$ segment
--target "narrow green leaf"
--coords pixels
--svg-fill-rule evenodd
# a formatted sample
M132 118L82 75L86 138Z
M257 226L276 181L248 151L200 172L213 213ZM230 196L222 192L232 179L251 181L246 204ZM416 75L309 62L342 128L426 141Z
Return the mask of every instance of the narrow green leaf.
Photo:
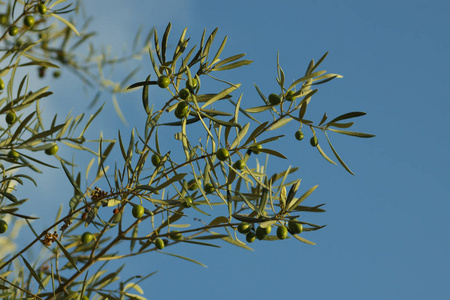
M288 123L294 119L291 118L285 118L281 119L277 120L278 121L274 123L268 130L274 130L280 128Z
M166 187L175 182L181 181L187 174L188 173L181 173L177 174L162 184L158 186L154 189L159 190L160 190Z
M358 137L361 138L368 138L375 137L375 135L365 133L353 132L340 130L329 128L331 131L347 135L352 136Z
M59 247L62 251L68 260L74 268L78 271L80 271L77 267L75 262L68 251L66 249L60 242L58 239L55 239Z
M239 59L246 55L247 54L241 53L243 54L238 54L227 58L221 61L215 65L215 68L217 68L228 63L230 63Z
M209 105L210 105L215 102L230 94L232 92L241 86L241 84L236 84L222 91L214 96L210 99L201 107L202 109Z
M147 115L151 113L150 112L148 100L148 85L146 84L143 89L142 96L143 105L145 110L147 114ZM146 79L146 83L149 82L150 76L150 74Z
M248 113L257 113L265 111L270 109L274 106L270 105L266 105L262 106L259 106L246 109L244 110Z
M249 60L243 60L239 61L236 62L232 63L231 63L222 67L215 67L211 70L214 71L221 71L228 70L236 68L253 63L253 61Z
M202 266L206 268L207 268L207 266L197 261L183 256L170 253L166 252L158 251L156 252L164 254L171 256L186 260L197 264Z
M336 163L329 158L322 149L319 144L316 147L321 155L329 162L336 165Z
M304 243L311 245L316 245L315 243L304 238L295 234L293 236L298 240Z
M50 15L56 18L62 22L73 31L79 36L80 36L80 35L76 29L75 26L65 19L56 14L52 13L50 13Z
M306 192L298 199L294 202L291 202L291 203L288 208L287 206L287 211L291 211L292 210L307 198L318 186L318 185L311 187L307 192Z
M364 112L351 112L339 116L335 118L329 122L328 123L328 124L337 122L338 121L351 118L359 117L367 114Z
M283 159L287 159L287 157L277 151L270 149L265 148L261 148L260 150L259 148L259 151L267 154L276 156Z
M66 175L73 186L77 192L81 195L83 195L83 193L80 188L76 183L72 176L64 164L63 160L60 161L62 162L60 162Z
M34 269L22 255L20 255L27 268L30 272L31 274L38 283L41 288L41 289L45 290L45 289L41 281L41 280L38 275L35 271Z
M329 144L335 156L343 167L347 170L350 174L355 175L348 167L340 157L332 145L331 142L328 137L327 133L325 131L325 134L327 138Z

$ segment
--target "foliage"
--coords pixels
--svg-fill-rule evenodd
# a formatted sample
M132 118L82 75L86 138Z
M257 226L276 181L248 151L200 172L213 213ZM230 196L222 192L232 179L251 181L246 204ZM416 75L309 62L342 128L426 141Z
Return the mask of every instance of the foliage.
M219 79L215 74L252 64L241 54L220 58L228 37L222 40L215 52L211 51L218 28L208 35L203 31L199 45L190 47L185 28L173 49L169 47L170 23L161 37L156 30L148 33L141 50L135 42L130 55L113 59L108 52L100 52L88 43L94 35L86 24L77 26L72 16L78 13L81 2L66 4L64 0L54 1L16 0L0 6L4 13L0 18L2 50L0 113L5 114L7 126L1 128L0 144L2 164L0 211L3 225L26 223L36 238L21 250L11 252L0 260L0 294L1 298L66 299L88 297L95 299L121 299L125 297L145 299L139 283L147 277L135 277L117 282L123 266L110 273L104 268L110 261L134 256L167 254L202 265L202 263L165 250L182 243L219 248L221 241L247 249L255 239L277 241L292 237L306 244L315 244L302 234L323 228L299 216L299 212L323 212L323 204L306 206L302 203L318 186L300 188L300 179L291 176L299 167L291 167L269 175L268 159L263 166L255 159L256 155L289 159L275 147L284 140L303 140L305 127L312 131L311 143L328 162L336 164L321 147L327 143L337 161L348 172L353 174L333 147L328 134L335 133L365 138L373 135L346 130L354 124L348 120L366 114L362 112L351 112L328 120L327 113L318 123L305 118L318 85L343 76L318 70L328 53L324 54L317 62L312 59L303 76L289 84L277 58L277 80L279 92L266 97L259 87L255 85L262 102L260 106L246 108L242 106L243 94L235 95L241 85ZM99 92L90 105L94 108L102 90L111 93L116 113L126 122L116 100L116 93L132 92L141 99L147 117L142 128L138 127L126 134L119 132L117 139L87 140L85 135L92 122L102 111L103 104L85 121L85 115L67 116L62 122L56 114L51 121L43 117L41 102L52 94L48 85L32 92L28 87L34 78L30 75L18 76L20 70L37 67L41 78L52 68L55 79L61 75L60 69L72 72L86 84ZM60 209L55 222L49 222L46 230L40 232L33 227L35 217L20 214L20 206L28 201L15 198L19 189L36 185L35 177L49 168L59 168L73 186L74 192L68 202L68 210ZM127 85L138 69L133 70L120 84L104 77L106 66L129 63L144 53L149 56L153 69L147 79ZM82 172L76 172L75 163L58 155L58 148L69 147L93 155L91 162L82 168L86 181L81 180ZM27 258L31 248L42 249L46 260L30 262ZM174 141L169 146L158 134L164 127L174 130ZM193 225L183 224L188 214L201 215L209 222ZM150 100L153 89L163 89L167 96L166 102ZM291 122L298 123L298 131L285 137L281 128ZM37 154L46 152L60 162L52 165L41 161ZM213 92L204 92L211 80L221 84L223 89ZM113 168L107 166L115 148L118 152ZM98 160L94 179L88 183L88 174ZM118 247L119 242L129 244L129 251ZM3 244L11 246L14 242L11 235ZM82 46L87 46L88 51L83 55ZM94 185L108 186L104 191ZM11 225L4 235L11 232Z

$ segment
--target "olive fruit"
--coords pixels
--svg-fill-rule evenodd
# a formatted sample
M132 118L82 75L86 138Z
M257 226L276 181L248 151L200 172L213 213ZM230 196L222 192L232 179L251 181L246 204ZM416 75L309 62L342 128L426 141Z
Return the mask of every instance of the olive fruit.
M116 207L113 211L114 216L115 215L119 213L119 209L117 208Z
M169 235L170 237L171 238L175 240L181 240L183 237L181 233L177 230L173 230L175 231L171 231Z
M20 156L20 154L16 151L14 150L10 150L7 155L9 159L15 162L17 162Z
M37 5L38 10L41 15L47 14L46 13L47 11L47 7L43 4L41 3Z
M8 29L10 30L8 31L10 36L14 36L18 34L19 30L18 29L16 26L12 26Z
M188 79L186 82L186 88L192 93L193 93L195 88L197 87L198 83L196 79L194 78L193 77L191 83Z
M215 191L214 187L212 183L207 183L206 185L205 183L204 189L207 194L210 194L214 192Z
M259 240L263 240L267 234L264 228L263 228L259 226L256 230L256 238Z
M0 25L6 26L8 22L8 15L4 14L1 14L0 17Z
M133 205L132 213L133 217L137 218L137 219L141 218L144 214L144 207L141 205L135 205L134 207Z
M179 94L180 98L184 100L187 99L190 94L190 93L189 89L185 88L181 90L180 90Z
M318 140L316 136L313 136L310 140L310 142L311 146L316 147L318 144Z
M219 148L216 154L216 156L220 161L224 161L229 157L229 153L228 150L224 148L220 148L220 150Z
M165 246L165 244L163 240L159 238L157 238L154 242L157 249L162 250Z
M270 94L268 100L269 98L269 102L273 105L279 104L281 101L280 95L272 93L274 94Z
M188 189L189 191L193 191L198 189L198 185L195 179L193 179L189 181L188 184Z
M151 158L151 161L152 163L155 167L158 166L161 160L160 156L156 154L153 154Z
M243 170L244 169L246 165L245 161L241 159L241 160L236 161L233 166L235 166L233 167L239 170Z
M185 197L185 199L184 206L187 207L191 207L193 202L192 198L188 196L189 197Z
M246 240L249 244L250 243L254 242L256 238L256 234L254 232L250 232L246 234Z
M252 227L252 225L246 222L241 222L238 226L238 232L244 234L246 234L250 232Z
M300 141L301 140L304 138L304 135L302 131L300 130L299 130L295 132L295 138Z
M82 234L81 238L81 242L84 244L88 244L93 240L94 236L89 232L86 232Z
M295 222L297 220L290 220L288 223L288 225L289 229L292 233L297 234L301 233L303 231L303 227L302 224Z
M85 295L83 295L82 300L89 300L89 297Z
M293 95L295 92L291 90L287 92L285 96L285 99L289 101L292 101L296 99L298 97L293 96Z
M262 149L262 145L258 144L256 144L250 147L250 148L253 153L256 154L256 155L261 153L262 152L258 149Z
M55 144L50 148L45 149L45 153L48 155L55 155L57 153L58 149L58 145Z
M17 118L16 114L12 111L8 112L5 118L6 122L10 125L14 124L16 122Z
M30 27L34 26L35 22L35 20L33 16L29 15L25 17L24 22L25 26Z
M5 87L4 81L0 78L0 90L3 90Z
M186 117L188 115L189 111L189 105L185 102L184 101L179 103L178 104L175 110L175 116L180 119L182 119Z
M286 227L284 226L279 226L277 229L277 237L280 239L286 239L287 237L288 231Z
M59 78L61 74L61 72L59 71L54 71L53 74L54 79L55 78Z
M2 220L0 220L0 234L5 233L7 231L8 225L6 221Z
M158 78L157 83L160 88L167 88L170 84L170 78L167 76L163 75Z

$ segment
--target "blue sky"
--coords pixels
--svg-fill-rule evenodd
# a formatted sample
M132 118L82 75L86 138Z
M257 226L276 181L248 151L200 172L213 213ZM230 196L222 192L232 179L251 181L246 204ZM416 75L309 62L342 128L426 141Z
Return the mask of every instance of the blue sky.
M246 58L255 61L252 65L220 74L224 78L242 84L243 106L248 107L262 105L253 86L254 82L267 94L277 91L276 74L276 55L279 50L281 64L289 81L303 76L310 59L318 59L327 51L331 51L321 68L345 76L320 86L308 113L310 119L319 121L325 111L331 117L351 111L366 111L367 115L355 120L354 130L376 134L374 139L361 139L336 135L332 136L333 145L357 176L351 176L342 167L329 164L310 146L308 141L279 145L292 164L301 166L297 176L301 179L303 192L313 185L320 184L305 204L326 203L326 213L304 216L310 222L328 225L324 229L304 235L318 244L311 247L292 239L278 242L254 242L252 252L224 244L221 249L186 246L169 251L191 257L208 265L207 269L164 255L152 255L127 262L127 269L142 275L159 269L159 273L142 284L147 299L270 299L279 298L312 299L441 299L448 297L449 257L449 175L449 89L449 27L450 3L442 1L241 1L134 1L130 4L114 0L86 2L88 13L97 13L95 27L99 31L98 42L114 44L114 50L120 50L123 43L131 44L136 28L141 24L149 31L154 25L161 34L169 21L173 24L172 39L174 44L184 27L188 27L188 35L197 41L205 27L208 32L219 26L217 41L228 35L228 42L223 57L246 52ZM83 97L76 83L56 88L52 104L59 109L67 105L58 101L63 96L81 112L85 106L78 105ZM144 117L139 91L119 96L119 101L126 115ZM124 127L117 118L105 118L97 126L112 137L117 133L117 126L129 131L132 127ZM130 70L140 64L144 66L136 80L143 80L152 69L148 57L144 56L143 60L130 63ZM45 184L42 191L65 190L69 182L54 181L53 185ZM106 96L101 100L107 103L104 116L115 114L110 98ZM286 162L273 158L271 165L287 166ZM292 135L296 128L287 126L285 135ZM157 105L160 94L156 93L153 102ZM327 146L324 151L333 156Z

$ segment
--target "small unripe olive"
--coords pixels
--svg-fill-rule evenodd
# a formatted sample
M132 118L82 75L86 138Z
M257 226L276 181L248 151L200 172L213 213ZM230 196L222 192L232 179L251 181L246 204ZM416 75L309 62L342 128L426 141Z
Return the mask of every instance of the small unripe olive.
M220 150L219 148L216 154L216 156L220 161L224 161L229 157L229 153L228 150L224 148L220 148Z
M157 154L153 154L151 158L151 161L152 163L155 167L158 166L161 160L160 156Z
M35 22L35 20L33 16L29 15L24 18L24 22L25 26L30 27L34 26Z
M7 155L9 159L13 161L13 162L17 162L20 156L20 155L17 151L13 150L10 150Z
M295 138L300 141L301 140L304 138L304 135L302 131L300 130L299 130L295 132Z
M269 102L273 105L279 104L281 101L280 95L272 93L274 94L270 94L268 100L269 98Z
M313 136L310 140L310 144L314 147L316 147L318 144L318 138L315 136Z
M246 240L249 244L250 243L254 242L256 238L256 234L253 232L248 232L246 235Z
M181 90L180 90L179 94L180 98L184 100L187 99L190 94L190 93L189 89L185 88Z
M135 205L134 207L133 205L132 214L133 216L138 219L142 217L144 214L144 207L141 205Z
M16 122L17 118L16 114L14 113L16 112L11 111L9 112L8 112L5 118L6 122L10 125L14 124Z
M262 149L262 145L261 144L258 144L251 146L250 149L255 155L256 153L256 155L261 153L262 152L258 149Z
M0 220L0 234L2 234L6 232L8 227L8 225L6 221L2 220Z
M290 220L288 223L288 225L289 229L292 233L297 234L301 233L303 231L303 227L302 224L295 222L297 220Z
M85 232L81 237L81 242L84 244L89 244L94 238L94 236L89 232Z
M58 145L56 144L55 144L50 148L45 149L45 153L48 155L55 155L57 153L58 149Z
M212 183L207 183L206 185L205 183L204 189L207 194L210 194L214 192L215 191L214 187Z
M167 76L163 75L158 78L157 83L160 88L167 88L170 84L170 78Z
M47 10L46 6L43 4L41 3L37 5L38 10L41 15L42 15L46 14Z
M192 78L192 82L189 82L189 80L186 81L186 88L192 93L193 93L198 84L197 80L194 78Z
M187 207L191 207L193 202L192 198L188 196L189 197L185 197L185 199L184 206Z
M287 92L285 96L285 99L289 101L292 101L296 99L298 97L293 96L293 95L295 92L291 90Z
M244 234L246 234L250 232L252 227L252 225L246 222L243 222L238 225L238 232Z
M0 78L0 90L3 90L5 88L5 84L3 80Z
M279 226L277 229L277 237L280 239L286 239L288 234L288 231L286 227L284 226Z
M170 237L171 238L175 240L181 240L183 237L181 233L177 230L172 230L174 231L171 231L169 235Z
M188 189L189 191L193 191L198 189L198 185L195 179L193 179L189 181L188 184Z
M156 248L160 250L162 250L165 246L165 244L163 240L159 238L157 238L154 243L155 243Z
M8 31L10 36L14 36L18 34L19 30L18 29L16 26L12 26L8 29L10 30Z
M241 160L236 161L233 166L235 166L233 167L239 170L241 170L245 169L246 164L244 160L241 159Z

